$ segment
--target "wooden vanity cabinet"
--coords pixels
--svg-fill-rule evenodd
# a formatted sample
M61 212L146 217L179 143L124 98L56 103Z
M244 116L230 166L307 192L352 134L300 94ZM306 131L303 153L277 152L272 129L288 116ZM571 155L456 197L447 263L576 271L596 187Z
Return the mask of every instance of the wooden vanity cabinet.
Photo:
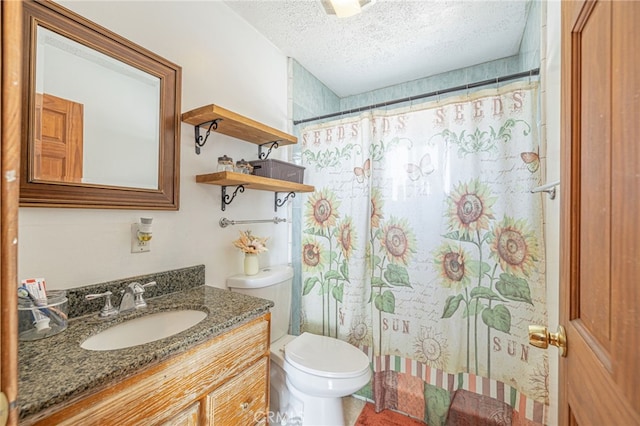
M266 424L269 400L269 333L270 313L262 316L157 364L148 367L118 382L107 386L91 394L57 406L26 419L22 424L91 425L172 425L225 425L234 426Z

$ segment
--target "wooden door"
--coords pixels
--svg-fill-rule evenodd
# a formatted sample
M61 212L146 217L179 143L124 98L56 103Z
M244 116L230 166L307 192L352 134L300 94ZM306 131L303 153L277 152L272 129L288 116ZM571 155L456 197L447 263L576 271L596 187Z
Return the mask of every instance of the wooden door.
M21 56L22 43L21 38L22 2L2 1L0 5L0 62L1 66L0 83L0 134L1 138L0 155L1 172L0 183L0 362L0 389L9 401L7 424L14 425L18 424L17 393L17 263L18 209L19 190L21 109Z
M560 320L567 330L568 355L560 361L560 395L559 406L560 424L640 426L640 223L640 60L638 50L640 43L640 1L568 1L562 3L562 141L561 269Z
M36 126L34 138L34 162L33 167L35 180L40 180L62 182L81 182L83 173L83 105L66 99L47 94L37 93L35 102L36 114L35 118Z

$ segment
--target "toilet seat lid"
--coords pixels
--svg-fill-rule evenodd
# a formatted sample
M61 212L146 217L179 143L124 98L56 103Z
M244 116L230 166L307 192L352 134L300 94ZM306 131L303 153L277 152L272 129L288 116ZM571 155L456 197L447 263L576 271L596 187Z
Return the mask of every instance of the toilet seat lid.
M285 360L298 369L312 374L335 378L346 378L359 376L369 369L369 359L362 351L346 342L337 339L305 332L288 343L285 347Z

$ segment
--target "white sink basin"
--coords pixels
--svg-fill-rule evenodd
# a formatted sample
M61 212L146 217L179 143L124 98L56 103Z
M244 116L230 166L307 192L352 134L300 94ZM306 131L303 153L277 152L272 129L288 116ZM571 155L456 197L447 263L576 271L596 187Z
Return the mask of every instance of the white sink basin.
M84 349L96 351L116 350L144 344L165 338L186 330L202 321L208 315L204 312L195 310L180 310L176 311L165 311L136 318L113 326L84 340L80 346Z

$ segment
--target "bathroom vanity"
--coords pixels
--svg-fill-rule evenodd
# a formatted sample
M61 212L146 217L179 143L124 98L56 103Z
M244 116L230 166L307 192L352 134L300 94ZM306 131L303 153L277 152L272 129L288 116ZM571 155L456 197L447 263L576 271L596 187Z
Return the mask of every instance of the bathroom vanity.
M269 345L270 301L206 286L201 286L147 300L149 308L114 320L102 320L95 315L71 319L66 331L50 338L20 344L20 378L19 402L21 410L20 424L98 425L196 425L200 424L241 425L266 424L268 409ZM187 330L167 338L141 345L118 350L90 351L80 348L82 341L118 322L156 312L179 309L194 309L209 312L204 320Z

